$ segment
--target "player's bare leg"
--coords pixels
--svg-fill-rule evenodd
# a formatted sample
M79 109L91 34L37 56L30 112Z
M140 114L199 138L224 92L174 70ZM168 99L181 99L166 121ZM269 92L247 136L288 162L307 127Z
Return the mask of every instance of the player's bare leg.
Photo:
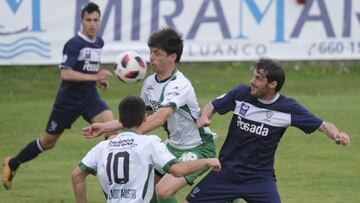
M156 195L157 193L159 203L172 202L176 202L176 200L174 196L178 190L179 190L188 184L185 178L183 177L177 178L179 177L174 177L173 175L166 173L156 185Z

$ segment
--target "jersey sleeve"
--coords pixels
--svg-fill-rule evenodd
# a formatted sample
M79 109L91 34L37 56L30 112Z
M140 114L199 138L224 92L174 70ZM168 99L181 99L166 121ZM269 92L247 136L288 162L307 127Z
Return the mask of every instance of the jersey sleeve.
M75 67L79 56L80 50L79 46L73 41L75 40L70 40L64 45L63 54L63 60L61 64L58 66L61 68L73 68Z
M160 105L160 107L166 107L170 106L173 107L173 110L176 111L176 109L185 105L188 97L193 97L191 96L195 95L194 90L191 84L188 80L181 80L181 84L180 82L169 83L164 90L163 95L163 99Z
M300 129L304 132L307 133L311 133L319 129L321 125L323 122L323 120L317 117L306 109L304 107L294 100L293 101L292 108L295 112L291 114L291 125L296 127Z
M140 96L143 100L145 104L146 108L147 111L151 111L152 109L151 110L151 105L148 97L146 93L147 85L148 87L148 82L149 78L147 78L144 82L144 84L143 84Z
M245 93L245 86L237 86L228 92L218 97L212 101L212 105L214 106L214 110L219 114L221 115L225 114L230 111L232 111L235 109L236 103L235 98L238 93L244 91Z
M86 155L82 160L79 165L80 169L84 171L91 174L96 175L97 171L98 158L97 155L100 154L99 148L100 150L100 144L102 143L99 143L99 144L92 148Z
M170 167L175 163L176 163L176 157L170 153L166 147L166 146L163 142L162 143L160 138L156 136L151 136L152 140L151 139L150 149L153 161L153 162L157 168L161 168L165 171L168 172Z

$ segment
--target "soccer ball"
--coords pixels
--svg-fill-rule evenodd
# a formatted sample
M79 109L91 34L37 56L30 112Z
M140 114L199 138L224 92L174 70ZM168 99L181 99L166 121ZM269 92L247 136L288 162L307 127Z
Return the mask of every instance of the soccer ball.
M133 51L125 51L118 56L115 61L114 68L114 72L117 77L123 82L126 83L133 83L137 82L141 80L145 77L147 69L147 65L144 59L137 53Z

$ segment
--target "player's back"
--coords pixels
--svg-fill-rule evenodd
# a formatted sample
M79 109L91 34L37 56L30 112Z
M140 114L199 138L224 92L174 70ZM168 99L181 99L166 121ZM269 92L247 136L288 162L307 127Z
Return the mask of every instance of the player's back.
M161 141L159 137L155 136L138 135L133 132L127 131L121 133L116 137L110 140L105 141L99 144L98 153L94 153L98 156L97 171L100 181L104 191L107 195L108 202L114 203L117 202L126 202L130 203L141 202L149 202L153 194L154 188L154 166L162 167L166 167L170 162L174 162L175 157L166 151L166 147Z

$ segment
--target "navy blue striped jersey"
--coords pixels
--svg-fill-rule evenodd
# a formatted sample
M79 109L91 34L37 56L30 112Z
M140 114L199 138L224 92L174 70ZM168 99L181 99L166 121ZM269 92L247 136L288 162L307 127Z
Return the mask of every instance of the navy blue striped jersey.
M212 101L215 111L221 115L231 111L234 113L228 130L228 134L220 152L220 159L223 169L233 172L234 178L237 177L242 181L251 181L258 178L268 178L275 179L274 166L274 158L277 147L287 127L294 126L300 129L306 133L311 133L317 130L321 125L323 120L313 115L295 100L278 94L272 103L265 103L250 95L250 87L245 85L239 85L224 95Z
M72 38L64 45L63 52L63 62L59 65L62 70L67 68L83 73L91 74L95 74L99 71L100 67L100 57L102 48L104 45L104 41L98 36L94 41L88 38L79 32L79 33ZM59 101L74 104L78 103L79 104L94 94L97 94L95 81L78 82L72 81L62 81L61 85L58 91L57 97L57 101Z

